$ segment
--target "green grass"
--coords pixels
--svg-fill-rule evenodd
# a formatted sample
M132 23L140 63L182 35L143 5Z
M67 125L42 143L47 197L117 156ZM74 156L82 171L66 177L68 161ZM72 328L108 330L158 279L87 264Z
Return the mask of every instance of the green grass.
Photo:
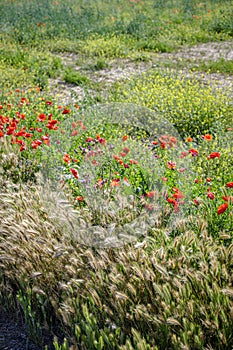
M232 13L232 9L229 10L229 1L224 2L220 1L206 1L201 4L197 1L178 1L174 2L169 0L165 1L129 2L122 1L104 2L99 0L94 3L91 1L80 1L78 4L70 0L65 4L51 1L47 2L41 1L39 3L34 1L18 2L11 2L3 1L2 9L5 15L1 22L6 36L12 38L20 44L30 44L34 46L39 46L45 41L54 38L65 38L73 40L84 39L95 33L102 35L117 33L118 34L126 34L129 38L129 43L133 38L138 41L142 40L149 45L153 42L160 42L168 38L170 42L175 41L174 45L187 42L204 41L215 38L224 38L229 37L233 34L231 17Z
M62 70L62 64L60 58L49 52L38 52L38 51L16 45L11 45L3 44L0 50L0 68L2 79L1 77L0 88L2 89L11 87L13 80L16 87L30 87L38 85L41 89L47 86L49 78L56 78L61 74Z
M232 273L233 259L233 143L233 108L231 90L219 89L213 84L205 84L191 74L193 70L209 73L221 73L228 77L232 74L232 61L221 59L217 61L171 60L158 61L157 52L173 53L185 45L215 41L232 40L233 32L232 16L233 8L231 1L162 0L113 0L47 1L23 0L11 1L3 0L1 4L0 33L0 217L0 306L7 314L9 310L20 310L27 324L29 336L45 350L47 345L44 331L51 335L54 350L82 349L86 350L107 349L132 350L229 349L233 347L232 329L233 325ZM106 68L110 71L117 63L128 63L155 62L153 68L138 76L112 84L96 82L94 76ZM81 86L85 94L82 101L78 96L64 103L56 99L55 92L49 90L50 79L58 79L64 83ZM43 176L50 181L46 185Z
M221 58L216 61L200 61L197 67L192 70L197 71L201 71L209 73L217 73L229 75L233 75L233 60L226 60L223 58Z
M48 85L48 77L57 77L61 68L56 55L52 59L51 53L71 52L77 53L84 64L87 59L100 60L119 58L128 58L141 61L150 59L150 53L161 52L171 52L178 49L183 45L191 45L201 42L229 40L233 36L232 21L232 8L229 1L223 2L219 0L199 2L194 0L188 1L132 1L115 0L111 3L106 1L81 1L77 3L71 0L64 4L54 1L47 2L40 0L39 2L33 1L2 2L2 11L4 15L0 20L1 34L0 38L1 46L1 73L6 72L6 79L3 79L2 85L7 84L8 77L15 75L16 84L20 87L34 83L45 89ZM27 68L26 77L22 71Z
M77 71L76 71L71 67L70 67L66 69L64 73L64 77L63 78L65 82L76 85L86 85L90 82L87 76L86 76L82 74Z
M91 64L87 65L86 68L86 69L94 71L99 71L109 67L108 63L103 59L101 58Z

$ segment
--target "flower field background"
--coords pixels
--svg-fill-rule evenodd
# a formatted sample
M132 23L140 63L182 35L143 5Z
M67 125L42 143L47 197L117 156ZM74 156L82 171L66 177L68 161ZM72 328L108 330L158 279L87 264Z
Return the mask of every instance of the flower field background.
M15 324L22 320L27 331L27 340L12 341L3 331L0 340L1 349L80 349L162 349L233 349L233 170L233 104L232 100L233 42L233 1L158 0L68 1L7 1L1 0L0 35L0 187L0 313L7 323L8 316L16 313ZM207 60L193 51L206 45L224 48Z

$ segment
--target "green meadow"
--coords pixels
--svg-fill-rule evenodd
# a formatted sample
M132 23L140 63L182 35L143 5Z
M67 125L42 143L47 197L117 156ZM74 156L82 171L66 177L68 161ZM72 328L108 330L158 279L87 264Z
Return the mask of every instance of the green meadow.
M105 349L140 350L233 349L233 344L233 102L232 98L233 50L233 1L207 0L89 0L69 1L1 0L0 37L0 310L7 315L16 314L25 322L29 339L41 350Z

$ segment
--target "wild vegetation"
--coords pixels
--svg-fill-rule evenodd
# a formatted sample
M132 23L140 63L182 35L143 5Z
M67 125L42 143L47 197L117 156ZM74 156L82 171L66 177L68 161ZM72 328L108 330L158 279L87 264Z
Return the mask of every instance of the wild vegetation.
M209 0L144 1L138 0L39 1L3 0L1 6L4 14L1 18L0 51L1 96L0 107L0 287L0 306L6 314L16 310L21 313L26 323L29 337L42 349L119 349L126 350L139 349L231 349L233 345L233 234L233 121L232 89L214 84L209 73L221 73L226 79L232 75L232 58L221 57L207 62L202 59L162 60L162 53L171 54L185 47L208 42L227 42L232 49L233 25L232 21L233 7L231 1ZM114 82L98 79L100 72L106 72L126 62L133 65L146 64L144 72L127 79L118 79ZM74 92L69 100L62 89L80 87L82 95ZM60 84L59 95L55 93L53 82ZM206 74L204 82L196 72Z

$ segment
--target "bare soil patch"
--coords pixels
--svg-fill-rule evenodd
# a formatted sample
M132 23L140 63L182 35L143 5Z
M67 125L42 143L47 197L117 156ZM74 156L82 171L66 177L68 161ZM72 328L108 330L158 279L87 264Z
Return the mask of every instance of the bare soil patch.
M194 60L211 60L216 61L221 58L223 58L226 60L233 60L233 39L232 41L218 42L211 42L199 44L191 47L186 47L182 49L176 53L167 54L163 54L171 57L174 58L188 58Z
M7 314L3 311L0 311L0 349L3 350L41 350L42 348L38 346L31 341L28 336L27 329L26 325L23 319L15 315L11 314Z
M108 63L108 67L100 70L94 71L90 69L89 70L75 64L78 58L78 56L74 54L70 54L66 55L62 54L64 55L59 55L65 67L70 66L75 70L87 76L93 84L93 88L86 86L77 86L73 84L69 84L65 82L62 78L56 79L50 79L50 89L53 93L58 99L62 103L66 104L77 100L81 101L88 95L93 97L97 95L96 87L100 86L100 88L103 93L108 91L109 86L113 84L118 81L130 79L134 76L139 75L153 67L151 62L134 62L129 59L119 59L113 60Z
M216 61L220 59L229 60L233 60L233 39L232 41L218 42L211 42L199 44L191 47L185 47L179 51L175 53L165 53L160 55L159 59L164 59L172 61L174 65L178 62L183 59L187 60L197 67L201 61ZM211 85L224 90L230 90L233 94L233 76L226 75L218 73L205 73L195 72L191 73L187 71L189 70L183 69L183 74L189 77L196 77L206 85Z
M140 75L152 68L156 68L156 65L165 62L169 63L170 68L177 69L181 60L187 60L187 67L182 68L182 73L189 78L195 77L207 84L211 84L217 87L225 89L233 89L233 76L229 76L222 74L214 73L210 74L204 73L190 73L189 69L190 65L198 66L201 60L210 60L215 61L221 58L228 60L233 60L233 40L224 42L212 42L200 44L190 47L185 47L177 52L169 53L152 54L150 62L141 61L137 62L129 59L118 59L110 61L107 68L95 71L85 68L85 61L83 65L76 64L79 60L79 56L73 53L57 55L62 61L65 67L69 66L87 76L93 83L94 87L75 86L74 84L67 84L62 78L50 80L50 89L57 98L62 103L66 104L76 100L82 101L87 95L92 96L96 96L95 84L100 86L100 90L107 93L110 86L116 82L129 79L136 75Z

